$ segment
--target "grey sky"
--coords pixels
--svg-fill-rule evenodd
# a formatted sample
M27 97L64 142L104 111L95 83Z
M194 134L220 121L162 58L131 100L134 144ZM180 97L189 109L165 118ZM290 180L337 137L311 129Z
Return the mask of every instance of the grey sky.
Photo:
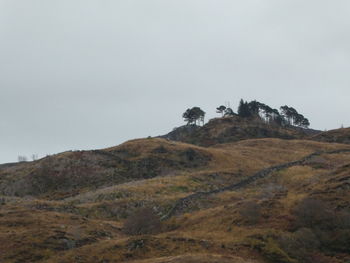
M35 153L41 156L66 150L101 148L118 144L129 139L163 134L182 124L181 116L185 109L192 106L200 106L206 111L208 119L216 116L215 107L229 100L235 109L240 98L256 99L276 107L286 104L293 106L310 119L313 128L326 129L339 128L341 124L349 127L350 65L350 0L329 1L321 0L240 0L173 0L0 0L0 163L16 161L18 155L30 155Z

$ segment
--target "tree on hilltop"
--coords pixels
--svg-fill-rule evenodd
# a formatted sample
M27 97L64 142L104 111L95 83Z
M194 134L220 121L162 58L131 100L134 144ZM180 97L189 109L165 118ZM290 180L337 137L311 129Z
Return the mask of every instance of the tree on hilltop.
M254 116L259 117L259 115L261 107L263 104L255 100L250 102L249 101L248 105L250 113Z
M292 124L292 120L293 114L291 110L291 108L289 108L286 104L285 106L281 106L280 108L282 116L285 118L287 124L290 125Z
M232 108L228 107L229 108L226 108L224 115L225 116L232 116L237 115L233 112Z
M305 128L309 128L310 124L309 120L306 118L304 118L301 123L301 127Z
M194 113L191 109L187 109L183 114L183 116L182 116L187 123L187 125L193 124L194 123L196 119L195 118Z
M271 107L265 104L262 104L261 107L261 109L264 115L262 116L264 117L266 122L270 122L272 118L273 110Z
M304 128L308 128L310 125L310 121L301 114L294 108L286 105L280 107L280 111L276 109L272 108L268 105L255 100L248 102L241 99L239 104L238 111L238 115L243 118L248 118L252 117L264 120L267 123L274 123L281 126L296 126Z
M224 115L224 113L226 110L227 109L226 106L222 105L216 108L216 113L218 113L222 114L222 118Z
M298 113L298 111L292 107L288 107L287 105L280 107L282 116L286 119L286 123L289 125L299 126L300 127L307 128L311 125L310 124L309 120L302 115L303 114Z
M242 99L241 98L238 109L238 114L240 117L247 118L251 117L252 115L250 111L249 105L248 102L247 102Z
M198 121L198 124L203 123L204 125L204 121L205 113L201 108L197 107L192 107L194 108L188 109L183 113L183 117L184 119L187 123L187 125L194 124L196 125Z

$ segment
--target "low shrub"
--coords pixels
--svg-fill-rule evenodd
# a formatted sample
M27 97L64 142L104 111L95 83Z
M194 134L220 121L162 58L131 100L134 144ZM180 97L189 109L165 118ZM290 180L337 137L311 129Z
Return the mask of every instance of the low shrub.
M319 200L307 198L299 203L294 210L295 220L295 229L299 229L296 233L300 232L305 228L312 230L313 235L315 235L320 245L319 246L322 251L331 251L345 253L350 253L350 215L349 211L341 210L340 211L331 209L327 204ZM306 245L310 243L310 235L301 235L298 239Z
M330 229L334 224L334 219L335 219L331 210L326 203L320 200L310 198L306 198L298 203L293 212L295 219L295 225L296 229L301 228L309 228Z
M313 252L317 250L320 246L320 242L314 232L310 229L306 228L302 228L293 233L287 233L280 236L276 239L281 249L287 253L291 258L298 260L301 262L307 262L307 260Z
M127 234L132 235L155 234L161 232L162 228L162 224L160 218L155 212L152 208L146 207L138 210L133 214L128 217L124 223L123 231Z
M292 258L282 247L277 237L282 235L284 237L285 233L278 233L278 235L275 233L269 233L266 235L259 235L261 234L255 235L250 237L248 242L251 247L258 250L268 261L268 262L275 263L298 263L298 261Z
M247 201L243 203L239 209L239 212L241 216L248 224L252 225L256 224L259 220L261 216L261 206L257 203L254 201Z

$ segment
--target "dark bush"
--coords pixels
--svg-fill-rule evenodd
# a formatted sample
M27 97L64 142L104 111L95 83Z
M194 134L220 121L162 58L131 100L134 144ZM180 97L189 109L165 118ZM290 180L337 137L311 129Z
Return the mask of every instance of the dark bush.
M154 149L153 148L153 153L160 153L161 154L168 153L168 150L162 145L158 147Z
M334 217L333 213L326 204L326 203L320 200L309 198L305 198L296 206L294 210L294 214L296 218L295 223L295 228L304 228L302 227L310 228L329 229L333 227L335 223L334 221L335 217Z
M275 233L269 233L262 235L258 234L251 236L249 242L250 246L258 250L267 260L267 262L276 263L299 263L284 251L280 243L280 238L286 239L285 238L289 239L291 235L285 235L284 233L280 233L277 237Z
M277 240L279 245L283 251L284 251L292 258L300 260L302 262L307 262L307 258L315 251L320 247L320 242L315 234L311 229L306 228L302 228L291 234L281 235Z
M247 201L243 203L242 204L239 209L239 212L242 217L247 223L252 225L257 223L259 220L261 216L261 206L255 202L253 201Z
M332 231L324 231L321 233L319 233L320 237L321 237L322 243L324 249L330 251L334 251L344 253L350 253L350 229L336 229Z
M131 235L154 234L159 233L162 229L162 225L159 217L152 208L145 207L138 210L127 218L124 224L124 233Z
M338 212L336 218L337 228L344 229L350 229L350 212L348 211L343 210Z
M310 250L314 250L319 248L320 246L320 242L315 234L311 229L307 228L301 228L294 233L294 237L297 242L299 247L303 247L305 249Z
M293 214L296 216L295 227L300 228L307 227L311 229L319 241L321 250L328 251L334 251L346 253L350 253L350 214L347 210L338 211L332 209L323 202L318 200L308 198L301 201L296 207ZM304 235L302 239L304 246L311 243Z

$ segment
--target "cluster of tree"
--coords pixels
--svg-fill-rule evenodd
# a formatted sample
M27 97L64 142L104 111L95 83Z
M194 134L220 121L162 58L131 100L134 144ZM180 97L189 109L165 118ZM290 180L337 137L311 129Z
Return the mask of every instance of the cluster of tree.
M222 105L216 108L216 112L222 114L222 117L227 116L231 116L236 115L232 109L232 108L224 106L225 105Z
M306 128L310 126L310 121L292 107L285 106L281 106L280 110L272 108L268 105L257 101L256 100L248 102L241 99L239 104L237 113L234 112L231 107L227 107L223 105L216 108L216 112L222 115L222 117L227 116L233 116L237 115L243 118L257 118L262 119L268 123L274 123L283 126L292 126L290 125ZM184 114L183 112L183 117L187 124L204 124L205 111L198 107L188 108Z
M185 121L186 121L188 125L191 124L196 124L200 125L201 123L204 124L204 121L205 113L201 108L197 107L192 107L194 108L188 109L183 113L183 117Z
M286 106L282 106L280 109L282 114L289 125L292 125L304 127L308 127L310 124L309 120L303 116L304 115L298 113L294 108Z
M273 123L284 126L292 125L301 127L306 128L310 126L309 120L299 113L294 108L286 106L281 106L280 111L269 106L263 103L259 102L255 100L250 102L245 101L241 99L238 109L238 116L245 118L250 118L254 117L264 119L266 122Z

